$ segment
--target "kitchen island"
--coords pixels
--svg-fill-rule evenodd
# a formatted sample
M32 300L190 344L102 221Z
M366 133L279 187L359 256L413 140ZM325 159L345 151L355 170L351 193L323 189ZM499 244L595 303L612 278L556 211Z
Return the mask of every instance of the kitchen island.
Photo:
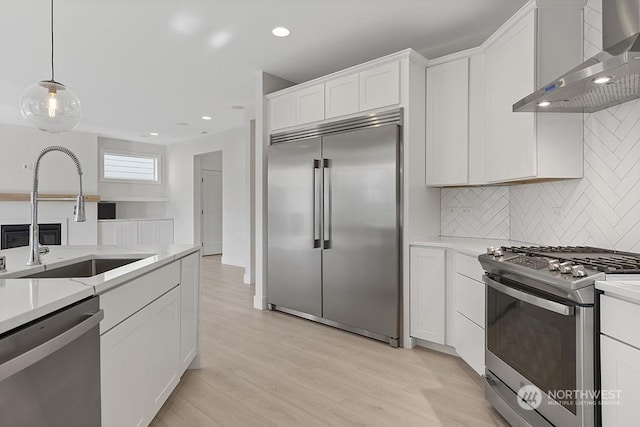
M6 271L0 273L0 334L10 333L15 329L88 298L98 295L100 307L104 312L104 319L100 324L100 366L102 426L148 425L178 383L181 376L188 367L198 367L199 339L198 341L200 247L191 245L154 245L129 247L103 246L52 246L48 254L42 256L43 265L27 268L28 247L0 251L6 262Z

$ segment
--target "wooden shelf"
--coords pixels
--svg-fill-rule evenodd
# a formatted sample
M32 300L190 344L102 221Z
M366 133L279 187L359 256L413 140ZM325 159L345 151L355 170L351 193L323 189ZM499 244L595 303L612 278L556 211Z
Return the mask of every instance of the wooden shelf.
M25 202L23 201L30 202L30 193L0 193L0 201ZM75 200L77 194L38 194L39 201L57 201L57 199L61 199L58 201L63 201L66 199L70 199ZM100 195L85 195L85 202L96 202L100 201Z

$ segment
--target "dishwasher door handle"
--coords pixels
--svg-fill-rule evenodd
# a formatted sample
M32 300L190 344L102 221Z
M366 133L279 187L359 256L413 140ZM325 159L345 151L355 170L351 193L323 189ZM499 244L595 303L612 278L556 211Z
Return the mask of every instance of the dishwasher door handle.
M104 311L101 309L96 312L89 314L87 318L80 323L51 339L5 362L0 365L0 382L38 362L77 339L99 324L104 317Z

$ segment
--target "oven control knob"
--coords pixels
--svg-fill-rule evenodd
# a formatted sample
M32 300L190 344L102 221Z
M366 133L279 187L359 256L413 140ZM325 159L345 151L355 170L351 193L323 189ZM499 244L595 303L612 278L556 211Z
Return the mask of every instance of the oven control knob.
M496 248L498 249L495 249L494 253L493 253L495 257L502 257L503 255L503 250L500 248Z
M486 253L489 255L494 255L494 251L495 252L497 248L492 246L487 248Z
M563 274L568 274L572 272L572 268L571 268L573 264L571 261L565 261L567 262L560 263L559 266L559 272Z
M573 265L575 266L571 266L571 273L573 277L583 277L587 276L587 272L585 270L584 266L580 265Z
M555 259L553 259L548 261L548 269L551 271L555 271L559 270L560 263L559 260Z

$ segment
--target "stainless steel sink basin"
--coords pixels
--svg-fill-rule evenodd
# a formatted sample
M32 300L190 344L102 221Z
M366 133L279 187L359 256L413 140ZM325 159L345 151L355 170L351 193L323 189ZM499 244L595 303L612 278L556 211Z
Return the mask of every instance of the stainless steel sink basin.
M24 276L20 278L67 278L90 277L95 276L139 260L144 258L97 258L78 262L76 263Z

